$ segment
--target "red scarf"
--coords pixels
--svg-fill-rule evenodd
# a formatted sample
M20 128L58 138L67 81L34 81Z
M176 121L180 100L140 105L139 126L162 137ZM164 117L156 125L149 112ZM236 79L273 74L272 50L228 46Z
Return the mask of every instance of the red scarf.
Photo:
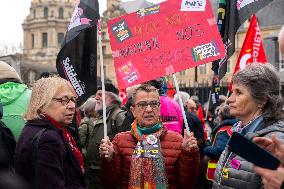
M73 138L65 127L62 126L52 118L50 116L46 115L45 116L52 124L54 126L58 129L63 131L63 135L64 139L69 145L73 154L77 160L82 171L84 174L84 162L83 157L75 142Z

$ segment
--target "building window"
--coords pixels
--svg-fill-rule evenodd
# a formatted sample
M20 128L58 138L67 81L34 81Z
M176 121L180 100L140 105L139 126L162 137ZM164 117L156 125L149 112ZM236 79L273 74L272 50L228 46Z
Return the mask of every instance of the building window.
M58 46L61 46L62 43L64 38L64 33L58 33L57 36Z
M48 43L48 34L46 33L42 33L42 47L45 48L47 47Z
M35 77L36 75L34 71L30 71L28 74L28 82L31 84L35 82Z
M59 8L59 18L62 19L64 18L64 12L63 8Z
M180 75L185 75L186 74L186 70L182 70L184 71L180 71Z
M183 81L182 80L179 84L179 87L182 88L186 88L186 83Z
M34 34L31 34L31 47L34 48L35 42L35 38Z
M191 87L191 80L189 78L188 82L188 86Z
M284 71L284 60L282 59L280 59L279 64L279 71Z
M44 18L48 18L48 8L46 6L44 9Z
M102 32L102 40L106 40L106 32Z
M104 55L106 54L106 46L103 46L102 49L103 56Z
M231 71L231 64L230 60L227 60L227 73L230 73Z
M36 18L36 9L34 9L33 12L33 18Z
M206 74L207 72L206 68L207 70L206 64L201 64L203 65L199 65L198 69L199 67L199 73L202 74Z

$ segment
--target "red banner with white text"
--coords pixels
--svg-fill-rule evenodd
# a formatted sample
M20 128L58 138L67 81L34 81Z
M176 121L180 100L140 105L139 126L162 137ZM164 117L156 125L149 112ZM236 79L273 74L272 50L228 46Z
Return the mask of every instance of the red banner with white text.
M263 42L260 31L257 19L258 18L254 15L253 14L246 36L241 50L234 70L234 74L238 71L244 69L247 64L256 63L267 63L267 60L263 44ZM232 84L231 82L229 89L230 87L230 91L232 91Z
M219 34L216 23L209 0L169 0L147 8L141 9L134 13L129 14L113 19L108 22L108 28L116 73L119 88L124 88L141 83L146 81L177 72L225 57L225 49Z

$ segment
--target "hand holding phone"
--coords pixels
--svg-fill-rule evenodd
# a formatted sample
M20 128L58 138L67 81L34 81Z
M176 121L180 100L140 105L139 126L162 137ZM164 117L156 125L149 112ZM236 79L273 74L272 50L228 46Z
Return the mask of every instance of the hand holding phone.
M229 152L230 151L238 155L257 166L273 170L276 170L280 164L280 161L270 153L260 147L249 139L237 132L234 132L231 138L228 143L229 148Z

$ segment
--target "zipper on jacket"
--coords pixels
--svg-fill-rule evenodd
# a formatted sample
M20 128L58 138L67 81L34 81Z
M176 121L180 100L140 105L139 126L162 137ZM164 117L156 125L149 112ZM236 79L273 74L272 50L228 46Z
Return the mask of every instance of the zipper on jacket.
M218 178L217 182L218 186L221 186L221 183L223 175L223 170L226 166L227 164L228 166L228 163L232 154L232 153L231 151L227 157L226 161L223 166L222 165L220 172L221 170L221 173Z

